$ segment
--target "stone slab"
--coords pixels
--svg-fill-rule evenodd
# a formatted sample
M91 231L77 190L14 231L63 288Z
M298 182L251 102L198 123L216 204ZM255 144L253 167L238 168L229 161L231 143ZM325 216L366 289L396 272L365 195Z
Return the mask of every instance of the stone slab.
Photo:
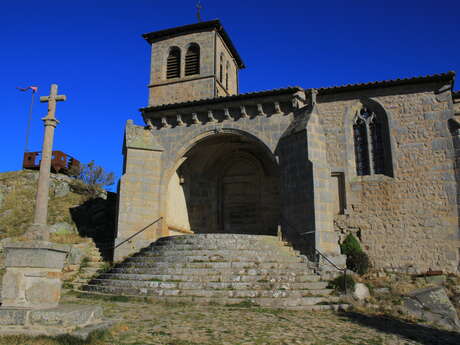
M25 241L23 242L6 242L3 246L6 254L5 267L30 267L51 268L62 269L67 254L70 250L70 246L43 241Z
M111 323L107 320L103 320L102 308L100 306L80 305L64 304L55 308L38 310L34 309L16 308L0 307L0 335L26 334L29 335L54 335L65 334L73 332L77 329L82 329L87 328L86 336L82 330L81 338L87 337L89 333L99 325L104 324L107 328Z

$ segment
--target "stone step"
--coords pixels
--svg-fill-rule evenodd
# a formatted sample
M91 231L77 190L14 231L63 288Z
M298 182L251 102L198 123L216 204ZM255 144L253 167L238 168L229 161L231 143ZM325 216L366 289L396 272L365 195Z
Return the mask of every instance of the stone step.
M126 280L92 279L90 284L94 285L98 285L122 287L130 287L156 289L169 289L192 290L196 289L227 290L275 290L279 289L284 290L319 290L326 289L328 282L287 283L283 282L277 282L273 283L265 281L249 282L214 282L210 281L204 282L163 282L143 280Z
M101 279L115 279L138 280L163 281L213 281L230 282L234 281L249 282L254 282L262 280L267 280L270 282L315 282L320 280L319 276L315 274L294 275L290 274L270 276L266 275L262 276L256 275L241 275L233 274L223 275L219 274L201 275L191 275L157 274L134 274L112 273L103 273L98 277Z
M250 259L255 259L261 261L266 261L281 260L291 262L302 262L301 258L292 255L276 252L267 253L266 251L261 251L247 250L243 251L233 250L197 250L193 249L188 251L169 250L159 251L146 251L138 253L127 259L130 261L135 261L140 259L147 260L161 258L163 259L168 258L164 261L169 261L173 259L180 260L185 258L192 257L198 260L208 260L215 261L231 259L235 261L243 261L243 258Z
M338 300L337 302L318 302L321 303L312 305L306 304L293 305L292 298L288 302L286 298L250 298L252 299L244 298L215 298L201 297L179 296L171 296L165 297L149 296L150 300L154 301L174 303L190 303L203 305L214 303L231 306L238 308L238 304L250 302L255 306L257 305L269 308L280 308L294 310L317 311L335 310L335 311L348 309L350 305L342 303ZM98 292L90 292L82 290L76 290L79 292L86 294L109 296L114 296L110 294ZM139 297L138 295L132 295L132 297Z
M124 263L118 264L114 268L161 268L163 267L173 269L177 268L214 269L232 269L230 268L239 269L243 268L246 269L267 269L302 270L310 272L308 266L303 263L291 262L256 262L252 261L218 262L204 262L200 261L190 262L171 262L155 261L151 262L139 261L125 261Z
M144 267L140 268L134 267L129 267L111 268L110 273L146 274L153 274L184 275L214 275L218 273L222 275L242 275L263 276L270 275L274 276L291 275L295 276L298 275L307 275L313 273L305 269L272 269L250 268L222 268L218 270L215 268L177 268L166 266L163 267Z
M185 290L175 289L162 289L140 288L129 287L105 286L88 284L83 287L83 291L92 292L98 292L110 294L130 296L139 296L143 297L148 296L166 297L177 296L220 298L254 298L289 299L297 302L292 303L292 306L299 305L313 305L324 302L335 302L340 299L335 296L314 296L307 290L216 290L194 289Z

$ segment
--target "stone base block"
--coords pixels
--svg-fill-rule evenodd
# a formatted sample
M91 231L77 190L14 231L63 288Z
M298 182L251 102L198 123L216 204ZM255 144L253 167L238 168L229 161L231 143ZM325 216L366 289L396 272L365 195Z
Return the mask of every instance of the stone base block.
M110 325L103 319L102 308L98 306L64 304L55 308L47 309L28 309L22 308L0 307L0 335L24 334L33 336L38 335L47 335L52 336L71 333L78 328L80 330L86 327L93 328L98 325Z

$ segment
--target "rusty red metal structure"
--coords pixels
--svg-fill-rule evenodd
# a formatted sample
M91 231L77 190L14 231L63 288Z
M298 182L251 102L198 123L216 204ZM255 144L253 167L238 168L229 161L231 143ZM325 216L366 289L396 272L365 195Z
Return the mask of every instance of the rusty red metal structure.
M70 156L61 151L52 151L51 172L58 173L68 174L71 168L77 168L80 166L80 162L74 158ZM36 152L25 152L23 162L23 169L39 170L41 159L41 150Z

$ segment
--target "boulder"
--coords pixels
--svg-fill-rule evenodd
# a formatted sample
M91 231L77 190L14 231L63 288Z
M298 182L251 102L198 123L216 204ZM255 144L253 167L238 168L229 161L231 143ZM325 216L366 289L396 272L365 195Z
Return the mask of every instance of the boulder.
M416 318L445 327L451 330L460 330L460 322L457 313L448 296L445 289L441 287L431 287L433 288L418 289L411 292L403 299L403 304L401 308L402 312Z
M356 300L361 301L368 299L370 297L370 293L368 288L365 284L361 283L356 283L354 288L353 295L353 296Z
M49 228L50 233L73 233L75 232L74 228L71 224L64 222L61 222L51 225Z

